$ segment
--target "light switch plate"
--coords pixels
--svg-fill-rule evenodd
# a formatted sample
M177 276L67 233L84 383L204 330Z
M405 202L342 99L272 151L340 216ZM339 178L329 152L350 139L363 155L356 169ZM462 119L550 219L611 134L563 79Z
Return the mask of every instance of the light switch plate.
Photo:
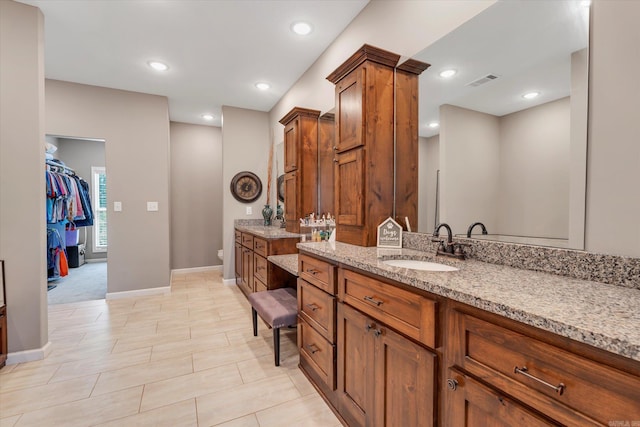
M116 201L114 202L114 206L113 208L115 212L119 212L122 211L122 202L118 201Z
M158 211L158 202L156 201L150 201L152 202L147 202L147 211Z
M250 206L246 207L246 215L252 215L252 208L253 207Z

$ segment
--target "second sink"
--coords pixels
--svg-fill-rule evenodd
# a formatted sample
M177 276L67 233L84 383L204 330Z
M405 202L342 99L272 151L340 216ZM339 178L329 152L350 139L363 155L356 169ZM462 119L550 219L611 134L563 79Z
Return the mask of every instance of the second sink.
M384 264L392 266L416 270L429 271L439 272L458 271L458 268L443 264L426 261L417 260L397 259L389 260L383 261Z

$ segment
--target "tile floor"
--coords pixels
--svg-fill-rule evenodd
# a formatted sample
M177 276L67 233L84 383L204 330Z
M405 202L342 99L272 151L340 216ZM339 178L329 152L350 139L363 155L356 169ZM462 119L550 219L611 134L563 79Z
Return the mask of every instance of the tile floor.
M249 303L235 285L223 285L220 271L173 275L171 295L114 300L98 300L49 306L49 337L53 349L45 360L7 366L0 370L0 426L225 426L229 427L302 426L338 427L340 423L299 369L295 329L281 331L281 367L274 367L271 330L260 324L258 337L253 337Z

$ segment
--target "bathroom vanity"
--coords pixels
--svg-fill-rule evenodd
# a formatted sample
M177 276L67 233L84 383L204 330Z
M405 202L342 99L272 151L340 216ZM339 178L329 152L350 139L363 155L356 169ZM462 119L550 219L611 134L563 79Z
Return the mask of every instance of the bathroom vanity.
M449 426L526 425L611 425L616 422L638 422L640 413L640 290L472 260L461 261L434 257L432 252L403 249L393 253L341 243L299 243L298 289L300 366L331 406L349 426L410 426L445 425ZM421 259L458 267L459 271L435 272L393 267L383 262L390 258Z

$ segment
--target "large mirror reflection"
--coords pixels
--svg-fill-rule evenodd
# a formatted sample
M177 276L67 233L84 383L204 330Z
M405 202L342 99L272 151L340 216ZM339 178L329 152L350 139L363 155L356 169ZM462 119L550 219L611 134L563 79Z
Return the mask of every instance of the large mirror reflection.
M414 58L433 65L420 76L420 162L419 232L431 233L437 222L447 222L457 234L465 234L470 224L481 221L489 234L483 237L480 226L474 230L474 237L562 247L584 248L584 234L587 124L589 6L583 1L541 1L500 1L422 51ZM439 74L448 70L451 75Z

